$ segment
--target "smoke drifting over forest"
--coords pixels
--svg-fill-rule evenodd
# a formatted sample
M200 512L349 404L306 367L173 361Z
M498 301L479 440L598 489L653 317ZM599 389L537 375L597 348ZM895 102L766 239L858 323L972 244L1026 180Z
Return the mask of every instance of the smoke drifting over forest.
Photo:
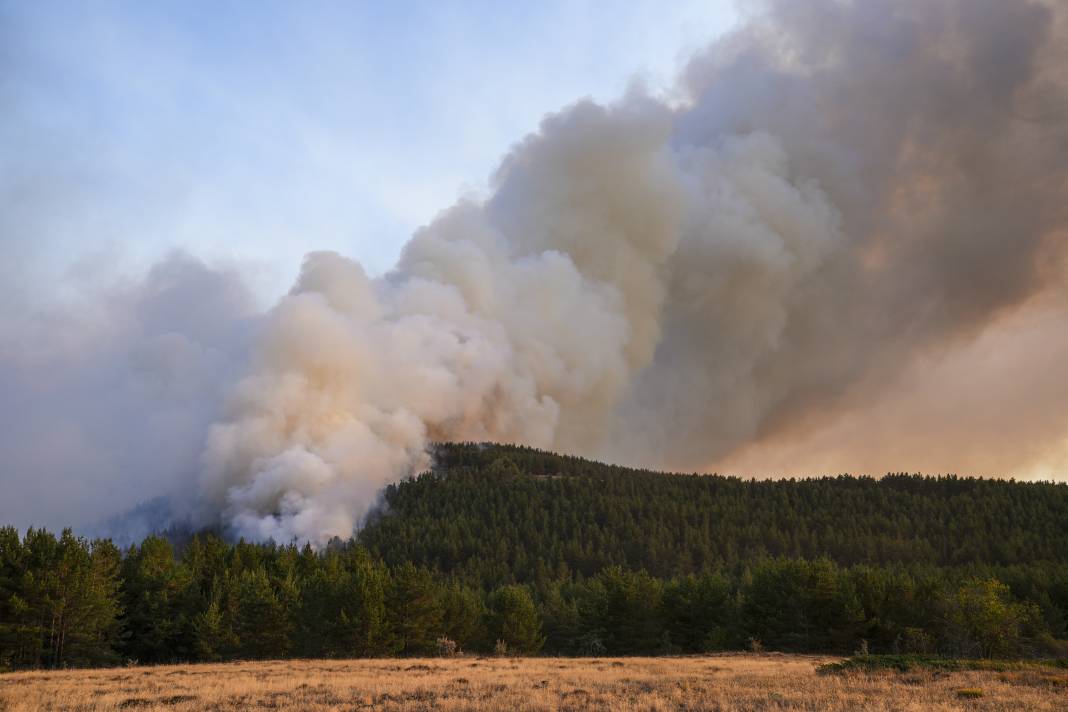
M426 445L434 439L516 442L637 465L700 471L731 464L745 474L770 466L789 476L811 465L848 469L933 466L961 470L1042 465L1068 436L1062 355L1068 358L1068 44L1067 13L1048 3L998 0L779 2L761 4L744 25L690 61L670 102L636 88L610 106L583 100L550 116L503 158L486 199L460 201L415 234L392 272L370 279L357 262L333 253L310 253L292 291L266 315L249 314L240 285L191 290L197 309L164 307L186 277L224 286L237 279L179 254L107 304L107 330L79 324L68 333L108 347L69 343L68 378L45 386L41 359L24 343L1 351L4 403L24 403L29 419L7 406L0 449L19 472L39 466L59 474L70 465L44 435L61 403L103 409L105 453L129 446L130 435L150 452L86 463L85 468L138 467L144 479L162 471L172 489L197 479L190 507L199 523L221 523L247 538L322 542L357 528L383 486L427 465ZM111 373L118 349L150 376ZM954 393L970 408L917 418ZM805 449L810 434L838 432L839 440L815 439L833 458ZM1002 443L968 441L1001 430L1010 433ZM1018 378L1029 398L1014 397L1006 379ZM988 354L1003 355L1007 367L991 366Z

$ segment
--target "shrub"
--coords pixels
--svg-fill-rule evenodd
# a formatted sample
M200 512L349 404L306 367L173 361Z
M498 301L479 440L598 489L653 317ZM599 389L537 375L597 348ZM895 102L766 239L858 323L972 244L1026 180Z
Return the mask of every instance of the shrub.
M1037 617L1037 612L1030 606L1013 602L1008 586L996 579L973 579L966 582L944 602L946 610L945 645L948 651L957 656L990 658L1015 656L1021 654L1023 640L1022 629L1029 620Z
M446 636L442 636L437 639L437 651L439 656L446 657L452 657L458 654L458 647L456 642Z

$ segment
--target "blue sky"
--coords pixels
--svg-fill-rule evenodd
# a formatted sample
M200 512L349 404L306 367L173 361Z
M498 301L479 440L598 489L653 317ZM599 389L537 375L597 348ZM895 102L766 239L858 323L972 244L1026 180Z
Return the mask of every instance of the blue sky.
M138 272L176 246L214 262L241 264L266 302L287 287L305 251L330 248L358 258L372 273L387 270L410 233L463 193L480 192L504 150L538 125L541 116L585 96L610 101L636 77L658 90L666 90L683 61L735 22L731 2L617 0L525 3L439 2L21 2L2 0L0 12L0 273L8 299L51 299L89 283Z

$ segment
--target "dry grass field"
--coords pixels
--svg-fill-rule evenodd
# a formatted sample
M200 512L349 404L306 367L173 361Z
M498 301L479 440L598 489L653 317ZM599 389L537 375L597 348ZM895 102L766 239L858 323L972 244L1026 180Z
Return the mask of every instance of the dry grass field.
M530 659L485 658L300 661L146 667L50 672L25 672L0 675L0 710L15 712L34 710L315 710L645 710L1068 710L1068 671L1047 670L852 674L817 675L815 667L831 658L769 654L666 658Z

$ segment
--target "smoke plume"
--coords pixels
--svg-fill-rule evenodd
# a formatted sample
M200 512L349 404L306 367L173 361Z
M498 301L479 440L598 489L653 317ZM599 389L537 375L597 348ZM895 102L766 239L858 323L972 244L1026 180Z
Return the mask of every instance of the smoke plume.
M1038 1L777 0L759 5L744 26L688 63L677 99L666 101L636 88L611 106L582 101L545 119L538 132L518 143L500 163L490 195L451 206L411 239L394 271L372 280L357 263L333 253L308 254L296 285L263 322L247 373L235 385L203 451L199 518L223 522L245 537L323 542L356 529L382 487L427 465L427 442L454 439L518 442L630 463L704 470L758 445L785 441L842 419L863 403L871 410L924 358L972 345L983 332L1037 301L1053 306L1043 322L1064 333L1066 310L1051 295L1064 288L1068 213L1068 29L1064 11Z

